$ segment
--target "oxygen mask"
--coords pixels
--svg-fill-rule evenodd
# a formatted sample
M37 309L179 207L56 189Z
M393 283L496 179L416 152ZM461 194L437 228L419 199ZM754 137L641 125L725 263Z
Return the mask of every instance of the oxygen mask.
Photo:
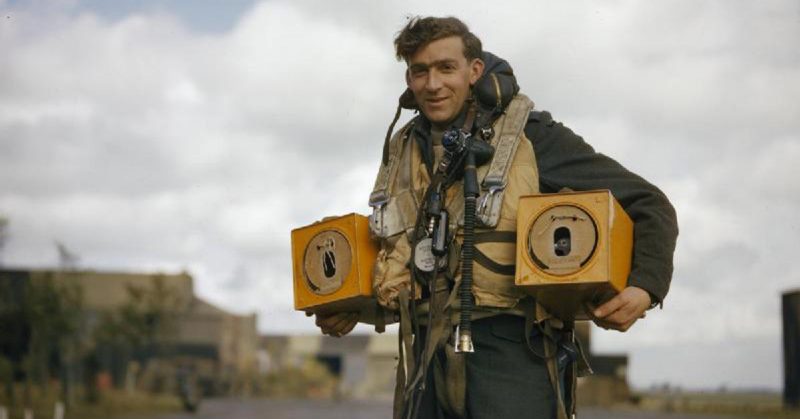
M445 150L445 158L442 159L442 163L446 169L449 177L454 177L459 178L463 176L463 166L464 158L468 150L471 151L475 159L475 166L479 167L488 162L492 158L494 151L494 147L487 142L475 138L469 133L459 129L451 129L444 132L442 139L442 144Z

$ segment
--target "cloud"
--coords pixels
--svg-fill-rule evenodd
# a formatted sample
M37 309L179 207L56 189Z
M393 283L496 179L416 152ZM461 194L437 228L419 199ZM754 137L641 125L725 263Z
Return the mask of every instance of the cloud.
M0 1L0 62L0 213L10 216L11 239L3 250L3 263L20 266L53 266L57 261L53 243L57 238L81 256L84 267L103 269L191 271L200 295L232 311L258 311L263 331L314 331L311 321L291 310L290 230L332 214L367 211L366 202L377 169L383 137L403 88L403 64L394 61L391 39L411 14L459 14L482 38L487 49L510 60L524 92L594 146L660 186L676 205L681 227L673 286L663 311L652 314L627 334L599 334L594 345L599 351L630 350L636 384L666 379L705 385L736 381L778 387L778 357L768 358L760 372L735 368L748 356L772 354L779 335L777 301L780 291L795 286L799 276L793 239L798 236L800 132L796 99L800 94L798 5L793 2L631 2L510 2L498 8L467 2L339 3L269 1L242 8L228 30L198 31L198 17L175 8L148 7L114 15L81 2L34 2L23 5ZM718 359L709 378L664 373L660 368L686 359L669 355L681 347L696 347L697 359L736 341L745 349Z

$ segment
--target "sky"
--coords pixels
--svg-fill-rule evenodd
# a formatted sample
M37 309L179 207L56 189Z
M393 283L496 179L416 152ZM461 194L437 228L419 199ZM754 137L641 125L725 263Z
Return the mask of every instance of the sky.
M480 2L266 1L163 1L0 0L0 214L9 218L9 240L0 252L4 267L58 267L57 240L78 256L81 269L192 273L197 295L229 311L259 314L259 329L266 333L315 333L314 322L292 309L290 230L330 215L368 212L367 200L379 164L383 137L404 84L404 65L394 58L391 39L411 15L458 15L480 36L486 49L510 61L523 92L599 150L659 186L676 206L681 232L675 257L675 274L663 310L655 310L625 334L594 330L592 344L594 352L630 354L629 381L639 389L664 383L691 389L742 388L782 389L780 294L800 287L796 239L800 233L800 5L792 0L743 1L633 0L553 2L535 1Z

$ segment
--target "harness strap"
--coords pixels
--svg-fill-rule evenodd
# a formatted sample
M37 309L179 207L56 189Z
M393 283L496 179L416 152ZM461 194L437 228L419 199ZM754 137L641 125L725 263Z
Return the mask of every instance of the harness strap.
M504 265L496 262L490 258L478 248L474 247L474 261L489 270L500 275L513 276L515 273L515 264ZM516 232L512 231L489 231L475 234L475 244L488 243L516 243Z
M475 234L475 244L495 242L516 243L516 231L494 231L481 232Z
M515 271L516 267L514 264L509 265L505 265L498 263L491 259L479 249L476 246L473 250L473 260L477 263L489 270L495 273L502 275L511 276L515 275Z
M394 135L391 141L384 144L384 160L380 167L374 186L369 198L369 206L373 208L373 213L370 217L370 226L373 232L377 232L378 236L385 237L389 235L389 231L396 229L398 227L389 225L390 222L396 224L397 220L385 220L385 211L391 197L391 181L396 177L398 169L400 165L401 155L400 151L406 141L413 126L413 120Z
M494 155L481 182L481 193L479 199L479 204L476 210L476 216L482 226L491 228L495 228L498 224L502 207L503 197L511 164L514 158L524 128L533 105L532 101L522 94L518 94L512 100L506 109L505 113L497 123L500 128L499 133L495 134L491 142L495 149Z
M495 145L495 152L489 170L482 183L483 189L487 190L492 186L499 186L504 185L508 174L509 168L517 147L520 134L522 130L527 122L527 117L534 105L533 102L524 95L517 94L506 109L506 113L503 118L502 127L500 131L500 136Z

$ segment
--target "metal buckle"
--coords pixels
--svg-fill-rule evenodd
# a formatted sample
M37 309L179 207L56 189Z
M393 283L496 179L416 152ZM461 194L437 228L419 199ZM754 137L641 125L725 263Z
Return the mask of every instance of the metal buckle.
M502 184L503 185L495 185L489 186L487 193L483 195L483 196L478 206L477 213L479 214L483 214L489 200L489 198L493 197L496 193L504 190L506 185Z
M373 213L369 218L372 229L380 238L385 234L384 221L384 210L389 200L388 194L385 191L381 190L371 193L369 201L369 206L373 208Z

